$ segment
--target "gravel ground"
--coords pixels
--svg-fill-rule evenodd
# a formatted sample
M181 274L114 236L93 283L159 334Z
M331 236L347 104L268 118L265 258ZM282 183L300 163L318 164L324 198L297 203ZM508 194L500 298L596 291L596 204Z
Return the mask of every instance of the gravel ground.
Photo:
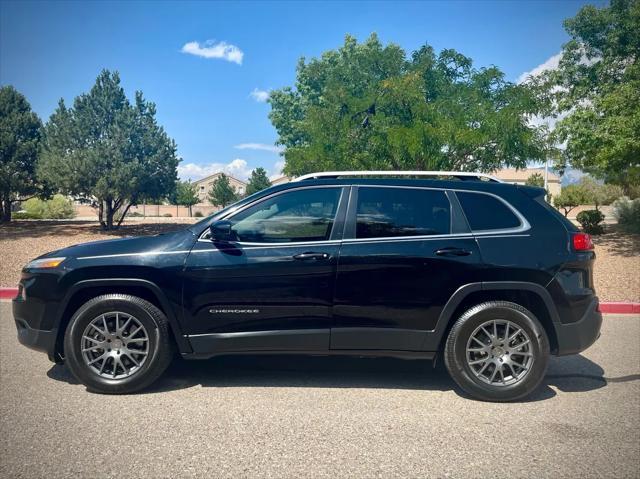
M8 303L0 303L0 477L33 478L83 477L228 477L232 478L277 477L400 477L637 478L640 470L640 316L606 316L600 341L582 355L552 359L544 384L527 402L508 404L481 403L463 397L444 373L433 371L429 362L380 359L280 357L229 357L200 362L177 361L153 389L144 394L128 396L102 396L89 393L72 378L66 367L51 365L44 355L18 345Z
M50 251L78 243L123 236L133 236L145 234L155 234L185 227L174 219L169 222L165 219L146 219L145 221L137 220L124 225L121 230L113 232L104 232L94 221L18 222L8 225L0 226L0 248L2 263L0 270L0 286L16 286L19 279L22 266L35 257ZM611 232L595 238L597 259L595 270L596 291L602 301L631 301L640 302L640 235L628 235L615 232L614 228L610 226ZM184 223L191 220L183 218Z

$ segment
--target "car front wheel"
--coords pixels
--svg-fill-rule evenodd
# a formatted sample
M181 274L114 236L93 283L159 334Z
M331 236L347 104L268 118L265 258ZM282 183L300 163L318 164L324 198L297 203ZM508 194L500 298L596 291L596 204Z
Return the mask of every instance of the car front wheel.
M524 398L536 389L544 377L547 368L549 356L549 343L545 330L535 316L527 309L517 304L504 301L490 301L471 308L460 317L453 326L446 341L444 356L446 367L455 382L466 392L475 398L488 401L512 401Z
M123 394L135 392L147 387L161 375L170 363L173 356L173 344L170 337L167 318L155 305L138 297L122 294L109 294L93 298L78 309L69 322L64 339L65 360L73 375L91 391L112 394Z

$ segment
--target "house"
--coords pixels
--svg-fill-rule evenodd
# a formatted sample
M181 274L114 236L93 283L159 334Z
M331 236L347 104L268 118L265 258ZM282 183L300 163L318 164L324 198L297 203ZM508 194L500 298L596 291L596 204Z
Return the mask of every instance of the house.
M196 188L196 193L199 199L198 205L210 205L208 198L208 196L213 184L223 173L219 172L193 182ZM239 196L244 196L246 192L247 183L243 181L226 174L225 175L228 179L231 186Z
M287 176L280 176L270 181L271 185L273 186L290 182L291 180L291 178Z
M527 168L523 169L506 168L495 171L492 175L505 182L515 184L525 184L528 178L537 173L541 175L544 179L545 173L544 168ZM561 178L556 174L548 170L547 184L549 193L554 197L560 195L561 189Z

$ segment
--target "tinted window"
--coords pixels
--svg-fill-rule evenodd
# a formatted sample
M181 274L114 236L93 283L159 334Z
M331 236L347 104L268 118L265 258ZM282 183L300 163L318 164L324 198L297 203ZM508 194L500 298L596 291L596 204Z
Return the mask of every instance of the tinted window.
M396 188L379 188L361 187L358 191L356 238L398 237L427 235L446 234L450 233L450 205L448 199L443 191L420 189Z
M312 188L284 193L268 199L246 209L233 216L230 220L233 224L232 229L238 241L250 242L270 243L329 240L341 192L341 188Z
M484 194L455 192L461 204L471 229L475 231L514 228L520 226L520 221L516 215L501 201L494 197Z

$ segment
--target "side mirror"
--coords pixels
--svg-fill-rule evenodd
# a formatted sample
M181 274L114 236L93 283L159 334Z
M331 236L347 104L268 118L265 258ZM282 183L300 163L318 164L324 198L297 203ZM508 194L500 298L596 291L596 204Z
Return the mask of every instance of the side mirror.
M209 226L211 240L215 242L227 242L232 241L233 234L232 229L232 223L224 220L220 220L213 223Z

